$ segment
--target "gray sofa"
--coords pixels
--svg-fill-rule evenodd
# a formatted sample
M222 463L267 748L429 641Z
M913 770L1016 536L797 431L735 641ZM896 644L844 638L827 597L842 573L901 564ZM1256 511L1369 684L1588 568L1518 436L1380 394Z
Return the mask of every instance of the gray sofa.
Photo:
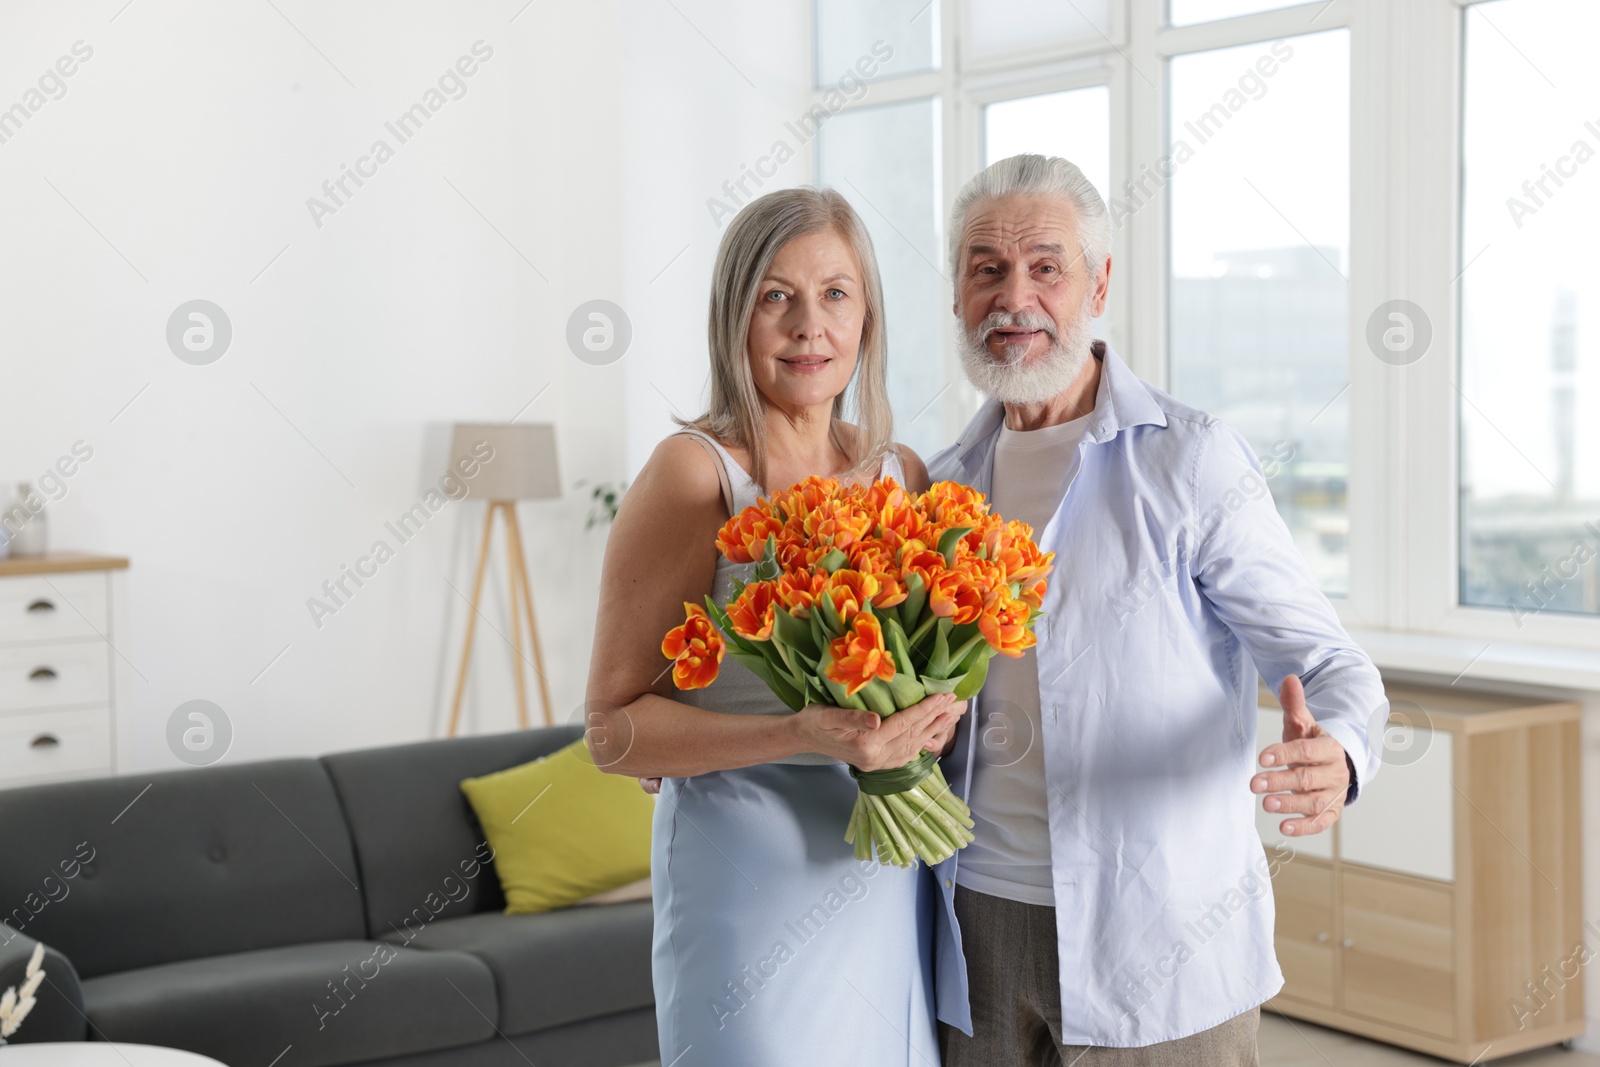
M650 902L574 907L540 915L508 916L489 852L458 781L536 759L578 738L579 727L558 727L289 759L0 790L0 988L18 982L36 941L46 944L47 982L15 1041L110 1040L185 1048L235 1067L329 1067L335 1065L614 1067L657 1058L650 967Z

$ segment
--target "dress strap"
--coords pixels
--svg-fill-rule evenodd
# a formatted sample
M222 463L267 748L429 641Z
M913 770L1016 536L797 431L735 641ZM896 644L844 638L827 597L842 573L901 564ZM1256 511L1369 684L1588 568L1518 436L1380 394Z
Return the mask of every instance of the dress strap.
M903 465L901 461L897 446L891 443L885 452L881 461L878 478L892 478L904 488L906 481Z
M723 502L730 517L736 514L735 499L728 469L728 464L731 458L713 438L701 431L686 427L673 436L688 436L696 440L713 459L718 475Z

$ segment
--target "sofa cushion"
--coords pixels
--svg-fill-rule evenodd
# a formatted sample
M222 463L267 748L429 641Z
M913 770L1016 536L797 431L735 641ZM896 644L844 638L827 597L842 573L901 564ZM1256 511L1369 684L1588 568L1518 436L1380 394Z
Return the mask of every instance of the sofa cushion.
M464 951L484 960L494 973L500 1000L500 1029L507 1035L527 1034L547 1027L649 1006L654 1003L651 966L652 904L645 902L570 908L530 915L481 914L438 920L420 929L385 935L387 940L428 951Z
M581 738L548 756L509 769L461 781L460 788L468 798L493 851L495 868L507 902L507 914L530 914L553 910L649 877L654 800L632 779L599 770Z
M320 758L340 797L359 865L366 903L368 937L391 935L409 924L503 909L506 903L494 869L481 861L492 854L458 782L525 763L555 751L583 735L578 726L436 740L333 754Z
M233 1065L272 1063L292 1045L294 1067L323 1067L468 1044L495 1037L497 1007L494 978L482 960L460 952L426 953L368 941L344 940L252 951L142 968L84 981L82 988L94 1039L181 1048Z
M365 937L363 905L349 834L332 784L318 760L297 758L0 790L0 897L8 925L61 951L84 978L203 956L307 942Z

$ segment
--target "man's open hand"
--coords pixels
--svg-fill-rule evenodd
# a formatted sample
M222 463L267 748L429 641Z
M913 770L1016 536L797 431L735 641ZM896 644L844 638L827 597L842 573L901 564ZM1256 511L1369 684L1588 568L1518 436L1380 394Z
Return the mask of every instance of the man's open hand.
M1325 831L1336 822L1344 806L1350 782L1350 771L1343 745L1326 734L1307 709L1302 684L1296 675L1286 676L1279 695L1284 717L1283 742L1267 746L1260 755L1261 766L1275 769L1256 775L1251 782L1252 792L1265 795L1262 805L1267 812L1302 816L1283 820L1279 830L1287 836L1303 836Z

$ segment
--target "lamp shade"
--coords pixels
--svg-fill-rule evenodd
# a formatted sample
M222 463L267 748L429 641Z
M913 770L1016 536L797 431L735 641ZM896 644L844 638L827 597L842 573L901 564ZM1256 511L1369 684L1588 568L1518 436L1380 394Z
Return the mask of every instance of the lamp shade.
M489 500L522 500L560 497L561 489L554 426L550 424L497 424L465 423L454 426L449 460L451 468L464 473L460 460L477 463L477 474L461 479L468 485L468 497ZM484 460L487 451L479 442L485 442L493 449L492 458Z

